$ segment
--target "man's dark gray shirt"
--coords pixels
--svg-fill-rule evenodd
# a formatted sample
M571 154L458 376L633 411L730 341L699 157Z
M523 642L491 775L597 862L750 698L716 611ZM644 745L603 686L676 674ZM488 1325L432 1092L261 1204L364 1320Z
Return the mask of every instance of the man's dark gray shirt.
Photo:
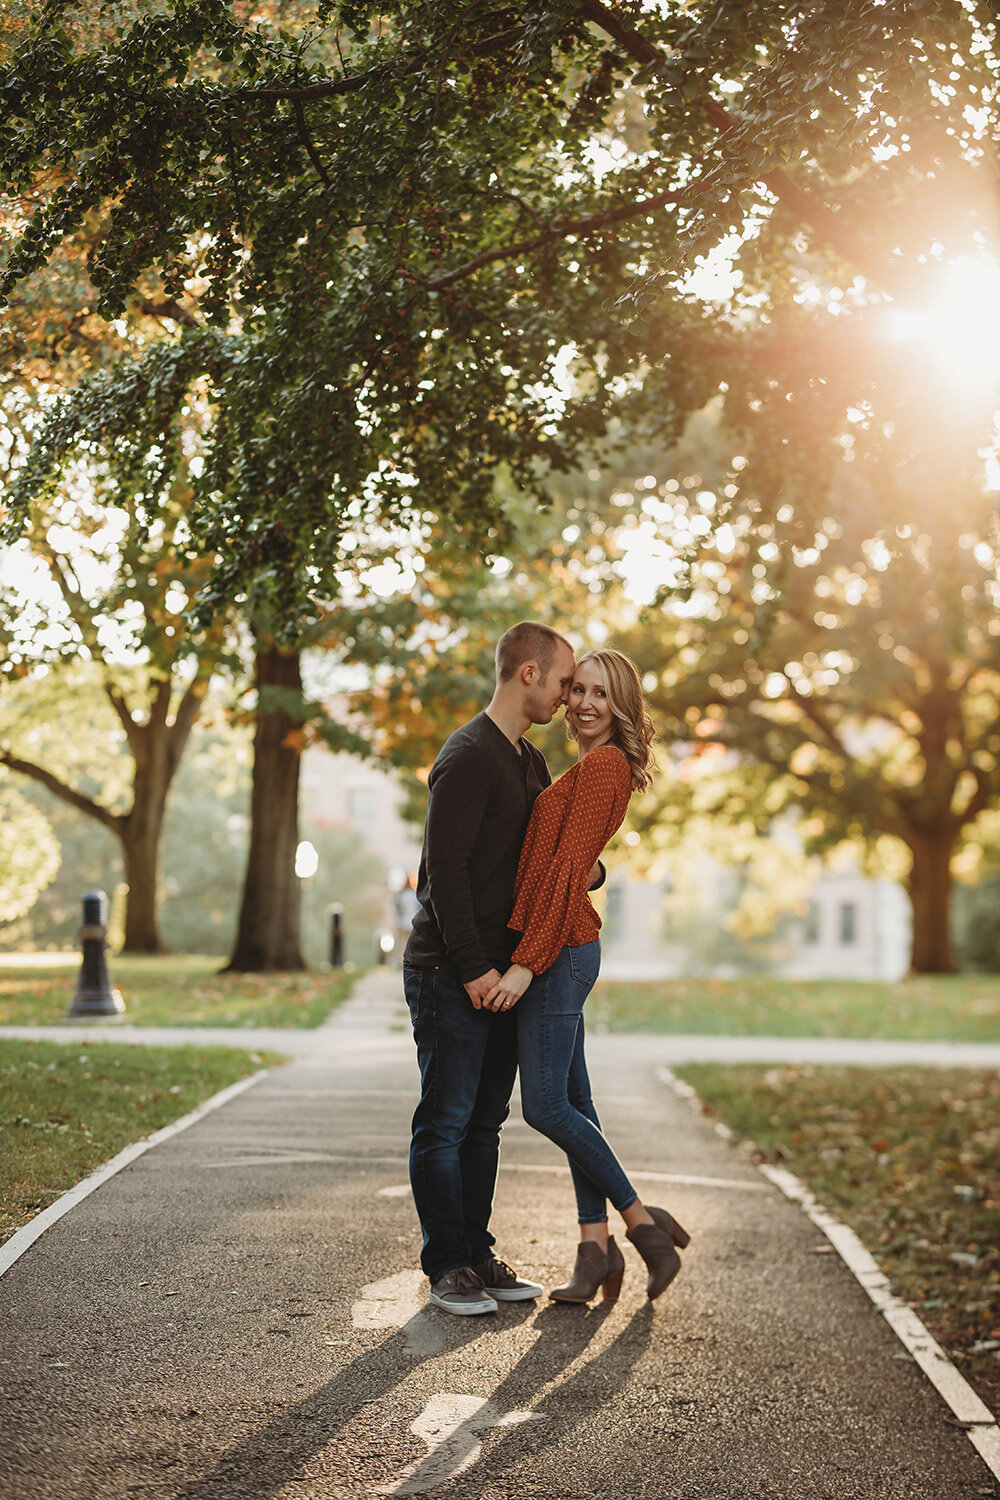
M420 906L402 957L406 965L454 968L463 984L495 968L504 973L519 937L506 926L513 906L513 890L520 853L535 797L551 782L543 755L523 737L516 748L485 711L452 734L441 750L429 775L429 803L416 893Z

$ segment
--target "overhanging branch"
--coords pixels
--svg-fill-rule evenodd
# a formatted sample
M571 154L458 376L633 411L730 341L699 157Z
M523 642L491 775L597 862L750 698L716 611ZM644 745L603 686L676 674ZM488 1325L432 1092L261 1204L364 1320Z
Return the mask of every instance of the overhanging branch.
M556 240L575 235L586 236L618 223L653 212L671 203L688 202L693 195L693 189L669 190L631 204L557 224L539 234L484 252L450 271L430 279L414 278L425 290L440 291L472 274L487 264L530 252Z
M51 772L36 764L22 759L0 748L0 763L12 770L29 777L44 786L62 801L100 822L120 837L127 819L126 815L116 814L63 782Z
M293 105L298 131L311 162L325 187L330 187L330 178L310 136L306 120L304 105L301 99L296 98Z

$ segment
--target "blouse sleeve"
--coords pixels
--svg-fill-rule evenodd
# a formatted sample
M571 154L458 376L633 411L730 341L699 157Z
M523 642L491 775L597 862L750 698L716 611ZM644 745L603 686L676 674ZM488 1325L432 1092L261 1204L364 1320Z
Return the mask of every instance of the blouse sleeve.
M601 747L588 753L580 763L553 856L542 871L524 870L525 877L509 926L524 933L511 959L539 974L549 968L564 945L580 906L587 898L587 887L593 864L624 820L631 793L631 776L626 758L614 747Z

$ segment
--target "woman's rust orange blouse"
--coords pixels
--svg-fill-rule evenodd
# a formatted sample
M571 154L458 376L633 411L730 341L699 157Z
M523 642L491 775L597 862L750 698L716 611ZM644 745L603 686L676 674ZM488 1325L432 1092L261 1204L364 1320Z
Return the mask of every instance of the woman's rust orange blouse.
M602 923L590 900L587 887L593 865L625 817L631 794L631 773L627 759L616 746L606 745L589 750L569 771L540 793L534 804L517 871L513 912L508 925L523 935L510 960L540 974L551 966L563 946L579 946L597 939Z

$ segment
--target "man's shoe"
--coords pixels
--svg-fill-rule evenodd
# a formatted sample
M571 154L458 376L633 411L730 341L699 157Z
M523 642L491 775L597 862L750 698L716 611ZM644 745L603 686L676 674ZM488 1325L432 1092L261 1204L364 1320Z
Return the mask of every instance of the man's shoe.
M483 1279L469 1267L463 1266L449 1272L430 1286L429 1301L447 1312L459 1315L473 1315L497 1312L498 1302L485 1289Z
M499 1301L516 1302L535 1299L542 1294L543 1288L539 1285L518 1277L509 1265L496 1257L492 1256L472 1267L474 1274L482 1280L488 1294Z

